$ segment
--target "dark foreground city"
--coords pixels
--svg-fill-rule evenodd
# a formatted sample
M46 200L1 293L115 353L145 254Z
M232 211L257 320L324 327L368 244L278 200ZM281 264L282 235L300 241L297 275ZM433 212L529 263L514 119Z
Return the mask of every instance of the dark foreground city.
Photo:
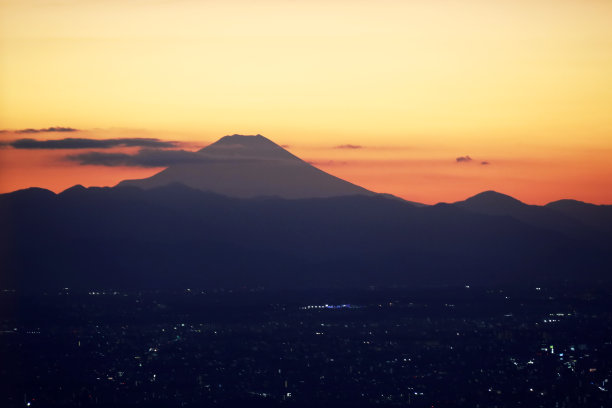
M0 407L133 406L137 407L246 406L290 406L531 407L612 407L611 385L612 371L612 288L583 288L570 285L555 287L462 287L429 288L369 288L358 291L310 291L276 292L263 289L223 290L188 289L178 292L130 292L107 290L76 292L69 289L46 293L27 294L6 290L0 293Z

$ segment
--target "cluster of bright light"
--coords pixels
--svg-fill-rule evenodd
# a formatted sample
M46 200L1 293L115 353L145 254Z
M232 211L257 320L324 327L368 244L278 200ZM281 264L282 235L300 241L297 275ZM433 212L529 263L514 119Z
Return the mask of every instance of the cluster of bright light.
M350 308L354 308L358 307L350 304L346 304L334 305L325 304L323 305L310 305L301 307L300 309L304 310L313 309L333 309Z

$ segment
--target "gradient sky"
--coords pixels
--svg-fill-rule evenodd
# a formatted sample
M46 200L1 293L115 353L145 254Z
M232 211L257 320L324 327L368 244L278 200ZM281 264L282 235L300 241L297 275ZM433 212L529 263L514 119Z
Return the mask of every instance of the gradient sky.
M78 138L150 137L184 142L190 151L228 134L262 134L326 171L370 189L428 203L458 200L491 188L530 203L542 203L569 197L596 203L612 203L612 2L608 0L410 0L353 1L201 0L0 0L0 130L0 140L7 141L22 137L54 139L76 135L59 133L14 134L12 130L61 126L81 129ZM71 151L27 150L0 148L0 193L34 185L59 191L74 184L112 185L125 178L146 177L161 169L85 166L64 159ZM458 162L456 158L468 155L474 160ZM346 144L362 148L335 148Z

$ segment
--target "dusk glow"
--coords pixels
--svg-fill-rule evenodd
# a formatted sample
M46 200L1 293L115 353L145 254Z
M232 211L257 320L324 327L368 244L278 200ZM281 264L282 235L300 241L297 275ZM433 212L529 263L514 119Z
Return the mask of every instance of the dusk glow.
M114 407L419 408L612 407L612 0L603 0L0 0L0 407Z
M369 189L427 203L458 200L486 189L501 191L527 202L540 204L566 197L597 203L612 203L612 121L609 114L612 103L612 3L603 0L519 1L331 1L289 2L268 0L255 3L235 0L223 2L73 1L0 1L0 125L2 142L24 137L45 139L64 138L66 133L13 134L11 130L60 126L82 129L76 138L149 137L193 143L192 151L227 134L262 134L323 170ZM122 180L154 174L155 169L83 167L61 160L61 152L0 150L0 193L36 185L58 191L77 183L88 185L113 185ZM456 162L456 157L473 157L471 162ZM342 145L363 146L358 149L335 148Z

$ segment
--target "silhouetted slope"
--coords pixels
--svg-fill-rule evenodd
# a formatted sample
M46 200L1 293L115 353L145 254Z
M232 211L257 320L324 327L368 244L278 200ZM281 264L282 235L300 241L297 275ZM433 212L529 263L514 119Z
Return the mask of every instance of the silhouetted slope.
M128 180L121 182L118 186L134 186L147 189L178 183L197 189L234 197L248 198L252 197L271 196L291 198L327 197L358 194L371 195L375 193L326 173L300 159L261 135L252 136L234 135L224 137L199 151L201 158L198 162L173 165L149 178L138 180Z
M447 204L418 208L401 201L378 196L361 195L293 200L276 199L236 199L174 184L146 190L130 187L104 188L71 188L58 195L40 190L26 190L0 196L1 266L0 287L147 287L151 288L214 286L320 287L370 285L411 285L441 283L545 282L567 279L577 280L607 278L612 263L610 252L605 249L611 238L588 240L530 225L508 216L490 216Z
M454 203L456 205L482 212L489 212L497 214L504 214L524 208L527 205L510 196L493 191L485 191L467 199L464 201Z
M533 205L528 205L510 196L493 191L485 191L463 201L454 203L455 206L474 212L482 214L502 216L509 216L530 225L540 228L558 231L571 234L578 233L583 230L585 226L578 220L546 207Z
M596 205L575 200L565 199L546 204L546 207L579 221L586 225L603 231L612 232L612 205Z

